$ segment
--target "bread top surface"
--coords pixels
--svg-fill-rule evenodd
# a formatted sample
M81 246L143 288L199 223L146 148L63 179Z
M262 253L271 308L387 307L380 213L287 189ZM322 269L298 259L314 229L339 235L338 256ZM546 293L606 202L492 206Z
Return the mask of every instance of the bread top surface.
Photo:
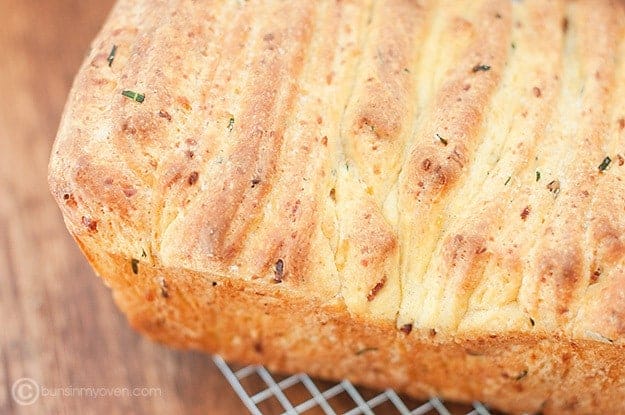
M575 1L509 0L415 1L223 1L219 2L120 0L94 43L72 89L52 153L49 182L70 230L86 251L99 250L128 256L129 269L151 264L286 286L322 301L342 302L351 312L368 318L395 321L398 328L470 336L488 333L537 332L622 344L625 331L625 148L625 24L623 3L598 0Z

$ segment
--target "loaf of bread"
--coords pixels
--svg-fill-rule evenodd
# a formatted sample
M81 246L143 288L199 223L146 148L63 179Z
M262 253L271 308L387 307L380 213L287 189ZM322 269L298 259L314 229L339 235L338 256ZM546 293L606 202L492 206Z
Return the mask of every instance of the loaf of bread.
M470 0L170 1L119 0L75 79L52 153L48 179L69 230L134 327L157 341L177 347L205 350L241 363L262 363L279 372L304 372L327 379L347 379L373 388L392 388L418 398L433 396L467 402L478 400L509 413L581 414L625 412L625 3L605 0Z

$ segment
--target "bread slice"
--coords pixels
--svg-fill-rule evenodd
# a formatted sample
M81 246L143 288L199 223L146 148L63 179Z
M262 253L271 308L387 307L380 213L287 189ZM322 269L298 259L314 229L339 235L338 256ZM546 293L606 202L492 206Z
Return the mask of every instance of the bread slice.
M218 353L234 361L265 364L281 372L303 371L325 378L345 378L374 388L393 388L419 398L437 395L459 401L479 400L510 413L580 414L625 412L625 148L625 14L623 2L596 0L327 1L175 1L119 0L76 77L52 153L48 178L69 230L134 327L162 343Z

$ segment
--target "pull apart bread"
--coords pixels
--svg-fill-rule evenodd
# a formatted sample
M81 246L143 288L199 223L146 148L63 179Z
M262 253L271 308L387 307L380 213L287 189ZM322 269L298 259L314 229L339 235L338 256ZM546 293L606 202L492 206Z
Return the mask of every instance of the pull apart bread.
M625 3L605 0L291 1L170 1L119 0L75 79L52 153L48 181L71 233L134 327L151 338L173 346L216 352L233 361L264 364L279 372L303 371L322 378L351 380L374 388L392 388L418 398L433 396L468 402L477 399L505 412L558 414L625 413Z

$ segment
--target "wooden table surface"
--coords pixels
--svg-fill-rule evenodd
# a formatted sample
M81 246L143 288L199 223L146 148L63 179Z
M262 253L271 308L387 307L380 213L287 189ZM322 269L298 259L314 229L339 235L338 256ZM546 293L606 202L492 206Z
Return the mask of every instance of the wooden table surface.
M65 100L75 73L89 46L113 2L109 0L0 0L0 283L0 314L2 321L0 332L0 414L132 414L246 414L246 410L213 363L209 355L171 350L143 338L130 329L125 319L113 304L109 291L94 274L64 227L61 216L47 189L46 179L48 158ZM41 397L30 406L19 406L11 396L11 388L16 379L29 377L47 388L94 387L148 387L159 388L162 396L125 398L121 397L97 398L74 396Z

